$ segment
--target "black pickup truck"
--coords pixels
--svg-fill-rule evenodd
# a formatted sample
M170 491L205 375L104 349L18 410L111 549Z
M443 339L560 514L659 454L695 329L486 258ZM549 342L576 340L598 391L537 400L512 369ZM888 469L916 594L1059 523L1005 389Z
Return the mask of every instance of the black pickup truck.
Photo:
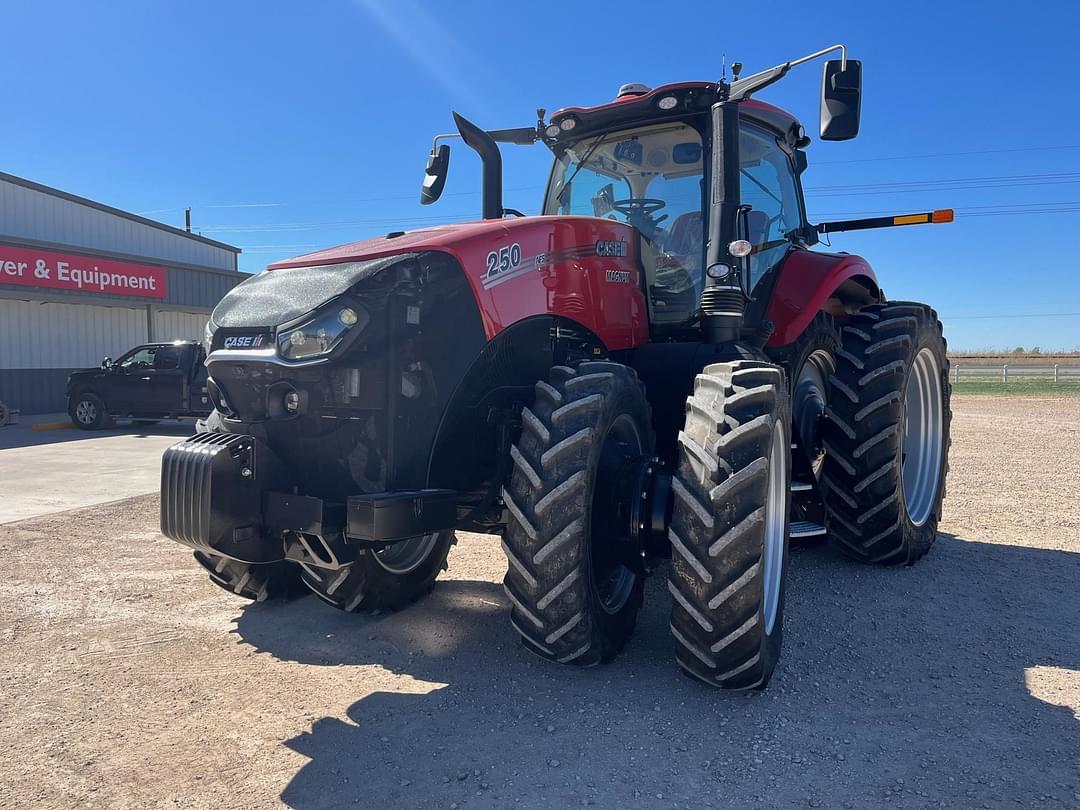
M187 341L138 345L115 361L108 357L103 359L100 368L74 371L69 377L66 390L69 415L78 427L88 431L112 426L114 418L130 418L140 422L152 422L163 418L204 417L212 410L206 388L205 351L199 343Z

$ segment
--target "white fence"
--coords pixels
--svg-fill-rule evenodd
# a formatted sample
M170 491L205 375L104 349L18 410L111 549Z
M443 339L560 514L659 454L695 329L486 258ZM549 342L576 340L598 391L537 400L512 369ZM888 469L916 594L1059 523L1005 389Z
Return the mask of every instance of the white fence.
M1006 384L1010 377L1036 377L1058 382L1068 379L1080 379L1080 365L1063 365L1059 364L1045 365L1008 364L994 365L965 365L961 362L953 362L951 368L954 383L959 383L962 379L997 380Z

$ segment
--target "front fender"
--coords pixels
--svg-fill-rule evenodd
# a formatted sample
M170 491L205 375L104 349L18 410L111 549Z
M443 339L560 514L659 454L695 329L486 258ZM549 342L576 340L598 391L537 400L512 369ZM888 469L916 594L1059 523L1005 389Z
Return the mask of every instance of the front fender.
M767 344L771 348L785 346L796 340L808 326L818 312L828 307L830 299L838 299L842 305L860 305L877 301L882 297L875 273L866 260L854 254L834 254L802 250L790 252L782 266L765 315L774 325L775 329Z

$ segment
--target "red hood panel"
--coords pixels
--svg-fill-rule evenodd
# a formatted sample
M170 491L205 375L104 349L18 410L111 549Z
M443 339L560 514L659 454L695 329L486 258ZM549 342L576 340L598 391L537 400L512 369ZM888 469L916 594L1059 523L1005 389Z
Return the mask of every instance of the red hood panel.
M500 235L509 235L515 225L553 218L547 217L532 217L521 220L492 220L440 226L408 232L396 237L384 236L359 241L338 246L280 261L267 266L270 270L294 267L313 266L377 258L389 255L433 249L447 251L463 242L476 239L496 241Z
M521 320L537 316L558 316L585 326L610 350L630 348L648 341L648 321L636 232L629 225L605 219L575 216L542 216L466 223L421 229L395 237L380 237L344 245L271 264L269 270L323 266L434 250L452 255L466 275L478 305L488 339Z

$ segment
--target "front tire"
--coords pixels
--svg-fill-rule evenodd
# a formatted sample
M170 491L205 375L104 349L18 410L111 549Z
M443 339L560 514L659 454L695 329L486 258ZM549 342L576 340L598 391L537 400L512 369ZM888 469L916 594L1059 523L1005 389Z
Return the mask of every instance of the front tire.
M654 448L650 412L641 384L632 368L613 362L593 361L551 368L549 382L537 382L533 407L522 410L523 434L511 452L514 470L502 494L510 516L502 543L509 563L503 586L512 605L511 622L528 649L546 659L585 667L607 662L620 651L632 633L643 596L644 571L641 550L629 536L630 518L620 507L636 492L626 473Z
M785 374L780 367L762 362L742 361L709 365L696 378L694 392L688 400L685 428L679 435L680 461L673 481L674 505L669 537L673 548L669 588L673 597L671 623L678 663L689 675L723 689L765 688L780 656L788 544L790 492L790 410Z
M98 395L88 392L84 392L73 397L69 405L69 415L74 424L82 430L100 430L112 426L112 421L108 415L104 401Z
M302 581L315 595L337 609L356 613L401 609L430 593L440 572L446 569L449 550L456 541L455 532L448 530L410 538L378 550L364 548L353 563L336 570L318 568L304 564L299 565Z
M255 602L270 600L286 600L296 598L308 592L301 586L298 566L284 562L261 564L251 564L212 554L196 551L193 556L200 565L208 572L211 582L225 590Z
M822 479L829 535L846 554L865 563L910 564L927 553L935 540L945 490L951 422L949 368L942 328L935 311L923 303L892 302L866 307L854 315L842 329L843 348L838 353L838 368L830 382L829 431Z

